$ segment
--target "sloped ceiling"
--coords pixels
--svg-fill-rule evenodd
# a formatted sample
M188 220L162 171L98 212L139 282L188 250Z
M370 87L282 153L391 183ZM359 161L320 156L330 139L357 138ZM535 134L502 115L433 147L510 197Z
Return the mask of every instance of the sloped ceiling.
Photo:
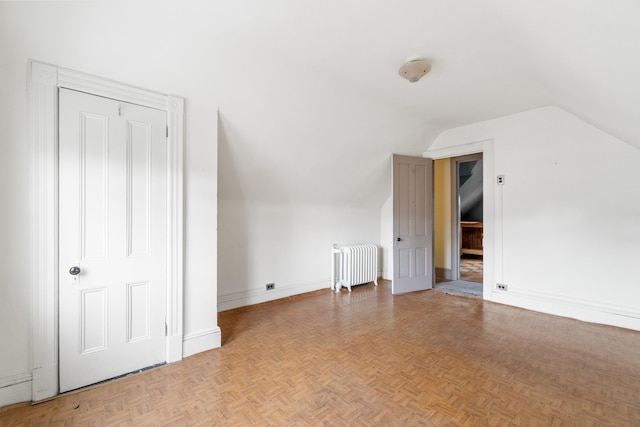
M630 144L640 147L640 128L634 124L640 114L640 2L634 1L549 0L427 1L288 1L245 3L221 6L220 20L215 19L211 30L230 44L222 47L235 61L246 82L247 97L255 96L256 107L237 105L232 99L237 95L230 91L220 106L223 142L239 170L239 185L254 196L312 198L333 197L340 201L365 192L379 203L388 193L389 153L421 154L441 130L552 104L566 110ZM411 55L425 56L433 64L431 73L414 85L398 77L397 68ZM270 177L256 185L259 176Z
M49 28L57 48L29 53L39 59L101 75L186 97L188 133L219 111L219 193L221 200L234 198L289 203L365 203L379 206L389 194L391 153L421 155L442 130L552 104L562 108L630 144L640 148L640 128L637 124L640 108L640 3L636 0L367 0L270 0L177 1L162 0L151 2L2 2L7 24L16 28L12 40L5 36L3 49L15 49L19 44L43 44L33 28ZM425 56L432 64L432 72L415 84L398 77L398 68L409 56Z

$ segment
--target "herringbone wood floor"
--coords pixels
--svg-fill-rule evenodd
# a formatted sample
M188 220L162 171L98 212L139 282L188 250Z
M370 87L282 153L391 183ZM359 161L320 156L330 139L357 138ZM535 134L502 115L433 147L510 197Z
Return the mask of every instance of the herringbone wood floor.
M328 289L272 303L221 313L219 323L223 332L223 347L168 365L33 406L21 404L0 410L0 425L71 425L242 425L306 426L439 425L640 425L640 333L551 316L470 298L451 296L433 290L392 297L388 281L376 288L369 284L336 294Z

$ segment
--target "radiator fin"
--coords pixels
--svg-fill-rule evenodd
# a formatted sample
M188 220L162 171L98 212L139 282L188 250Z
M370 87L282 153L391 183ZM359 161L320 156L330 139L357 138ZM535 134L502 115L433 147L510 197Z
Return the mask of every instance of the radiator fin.
M352 286L373 282L377 287L378 271L378 249L376 245L370 244L364 245L344 246L342 247L334 246L332 250L332 288L339 292L343 286L348 288L350 293Z

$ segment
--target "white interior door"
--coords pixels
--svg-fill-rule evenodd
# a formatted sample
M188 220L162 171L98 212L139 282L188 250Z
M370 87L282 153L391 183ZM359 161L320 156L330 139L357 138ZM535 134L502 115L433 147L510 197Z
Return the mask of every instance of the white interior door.
M61 393L166 361L165 360L166 269L166 191L167 185L166 112L61 88L59 94L59 376Z
M396 294L432 288L434 279L433 248L433 159L393 155L393 225L394 229L393 272L392 293Z

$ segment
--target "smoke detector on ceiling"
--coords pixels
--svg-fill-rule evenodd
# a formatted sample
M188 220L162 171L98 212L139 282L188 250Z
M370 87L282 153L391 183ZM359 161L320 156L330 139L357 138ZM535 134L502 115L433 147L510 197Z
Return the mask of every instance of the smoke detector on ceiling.
M410 58L399 68L399 75L411 82L416 82L429 72L432 66L423 58Z

